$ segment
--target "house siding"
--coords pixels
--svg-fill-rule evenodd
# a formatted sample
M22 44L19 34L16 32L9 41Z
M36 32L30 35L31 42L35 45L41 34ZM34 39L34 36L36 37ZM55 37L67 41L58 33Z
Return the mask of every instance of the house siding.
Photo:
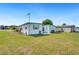
M50 34L53 29L55 33L56 31L56 27L53 25L43 25L44 30L43 33L46 34Z
M26 25L22 26L21 25L19 29L22 28L21 32L25 34L28 34L28 30L29 29L25 29L26 26L28 28L28 26Z
M41 25L37 24L38 25L34 24L31 24L30 26L30 30L28 34L39 34L39 31L43 30L41 29ZM39 29L34 29L33 27L34 25L39 27L37 28Z
M25 25L19 27L22 28L21 32L28 35L35 34L42 34L42 25L40 24L29 24ZM38 27L38 29L34 29L34 26ZM27 29L24 28L27 27ZM41 33L38 32L41 31Z
M57 31L66 32L74 32L75 30L75 26L62 26L60 27L60 26L55 28L57 28Z
M79 27L76 27L75 30L75 32L79 32Z
M63 28L63 31L66 32L71 32L72 30L72 28Z

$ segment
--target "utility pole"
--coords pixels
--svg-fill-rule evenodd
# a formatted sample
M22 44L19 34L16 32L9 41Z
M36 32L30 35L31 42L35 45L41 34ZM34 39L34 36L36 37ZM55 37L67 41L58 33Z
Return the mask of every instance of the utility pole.
M29 27L28 34L30 34L30 15L32 14L28 13L27 12L28 20L29 25L28 29Z
M30 15L32 14L28 13L27 14L29 22L30 24Z

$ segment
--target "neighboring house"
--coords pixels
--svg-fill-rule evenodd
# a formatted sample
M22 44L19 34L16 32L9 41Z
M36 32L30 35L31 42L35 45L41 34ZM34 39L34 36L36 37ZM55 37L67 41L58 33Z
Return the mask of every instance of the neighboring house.
M4 30L5 28L5 26L1 25L0 26L0 30Z
M4 30L9 29L9 26L0 25L0 30Z
M75 32L79 32L79 27L75 27Z
M43 25L40 23L35 23L29 22L31 23L26 23L19 26L20 31L25 34L29 35L34 34L50 34L51 32L56 30L56 27L52 25Z
M57 30L56 28L56 31L65 32L74 32L75 30L75 25L64 25L62 26L56 26Z

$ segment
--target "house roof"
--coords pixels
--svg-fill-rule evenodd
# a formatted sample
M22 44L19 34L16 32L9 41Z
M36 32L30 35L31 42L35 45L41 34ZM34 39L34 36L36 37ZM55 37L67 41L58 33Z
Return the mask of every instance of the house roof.
M36 23L32 22L29 22L25 23L19 26L21 26L29 24L42 24L40 23Z
M41 24L42 26L42 23L36 23L32 22L29 22L25 23L21 25L18 26L21 26L29 24ZM53 26L55 26L54 24Z
M67 25L63 26L56 26L56 28L68 28L75 27L75 25Z

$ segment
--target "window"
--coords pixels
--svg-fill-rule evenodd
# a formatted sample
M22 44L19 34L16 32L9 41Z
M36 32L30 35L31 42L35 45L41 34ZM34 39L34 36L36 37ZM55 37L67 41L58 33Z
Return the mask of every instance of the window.
M22 30L22 28L19 29Z
M33 28L34 29L39 29L39 25L35 25L34 23Z
M42 31L44 31L44 27L43 26Z
M27 27L24 28L27 29Z

